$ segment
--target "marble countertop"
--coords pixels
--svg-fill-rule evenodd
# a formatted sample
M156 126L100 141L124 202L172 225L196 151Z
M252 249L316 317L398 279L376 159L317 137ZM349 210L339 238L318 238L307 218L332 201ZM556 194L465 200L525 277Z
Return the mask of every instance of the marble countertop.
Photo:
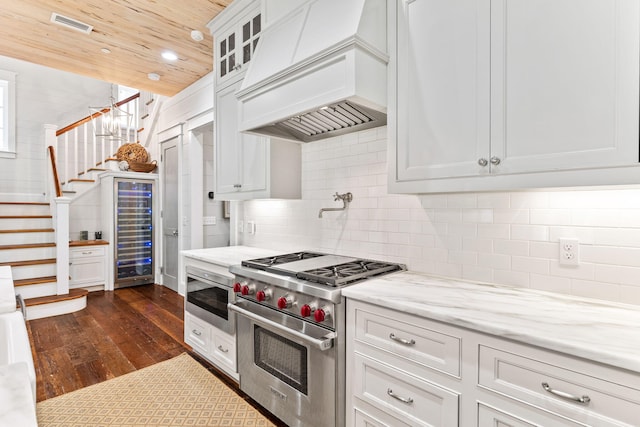
M16 311L16 298L12 276L11 271L11 267L7 266L0 266L0 314L3 313L13 312Z
M30 383L27 364L22 362L0 366L0 400L2 403L2 410L0 410L0 427L13 427L17 426L32 427L37 427L36 410L34 402L34 398Z
M409 271L377 278L345 288L342 293L345 297L436 320L482 332L565 353L630 370L640 373L640 307L527 289L443 279Z
M203 249L187 250L182 251L181 254L186 257L206 262L227 268L232 265L240 264L242 260L264 257L282 254L284 251L277 251L253 247L243 246L228 246L230 247L207 248Z

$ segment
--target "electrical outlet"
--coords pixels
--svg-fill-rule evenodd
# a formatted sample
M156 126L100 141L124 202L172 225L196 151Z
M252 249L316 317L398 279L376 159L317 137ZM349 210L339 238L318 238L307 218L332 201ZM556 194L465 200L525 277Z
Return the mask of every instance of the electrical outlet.
M580 247L578 239L572 238L560 238L559 241L559 261L560 265L568 265L575 266L579 265L580 259Z

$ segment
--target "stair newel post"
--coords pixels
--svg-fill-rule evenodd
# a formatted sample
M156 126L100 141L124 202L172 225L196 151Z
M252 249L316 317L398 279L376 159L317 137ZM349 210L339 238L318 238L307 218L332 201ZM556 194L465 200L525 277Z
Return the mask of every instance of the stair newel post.
M58 197L54 199L55 210L54 208L55 239L56 241L56 265L57 295L69 294L69 216L71 199L67 197Z

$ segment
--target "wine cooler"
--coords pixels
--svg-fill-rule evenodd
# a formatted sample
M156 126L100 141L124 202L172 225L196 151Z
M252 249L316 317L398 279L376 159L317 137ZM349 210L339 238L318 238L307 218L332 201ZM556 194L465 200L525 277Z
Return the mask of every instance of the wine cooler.
M114 288L153 283L154 279L154 251L153 210L154 182L150 181L118 178L114 182L114 219L115 223L114 236L114 245L115 249L114 260Z

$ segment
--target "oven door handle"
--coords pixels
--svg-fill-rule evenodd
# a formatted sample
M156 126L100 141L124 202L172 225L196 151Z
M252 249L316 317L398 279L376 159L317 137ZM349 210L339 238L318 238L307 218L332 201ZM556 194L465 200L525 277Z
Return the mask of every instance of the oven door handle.
M257 323L265 325L277 330L294 336L302 340L320 350L323 351L327 350L333 347L333 340L336 336L335 332L329 332L321 339L317 339L295 330L283 326L269 319L265 318L231 303L226 306L231 310L252 320Z

